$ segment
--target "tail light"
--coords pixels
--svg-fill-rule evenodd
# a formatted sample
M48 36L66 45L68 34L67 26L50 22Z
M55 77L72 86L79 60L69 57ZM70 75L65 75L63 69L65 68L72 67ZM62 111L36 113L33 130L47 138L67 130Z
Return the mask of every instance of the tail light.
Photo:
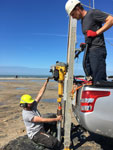
M101 97L105 97L110 95L110 92L108 91L83 91L82 94L82 98L80 102L81 104L81 112L92 112L94 110L94 106L97 99Z

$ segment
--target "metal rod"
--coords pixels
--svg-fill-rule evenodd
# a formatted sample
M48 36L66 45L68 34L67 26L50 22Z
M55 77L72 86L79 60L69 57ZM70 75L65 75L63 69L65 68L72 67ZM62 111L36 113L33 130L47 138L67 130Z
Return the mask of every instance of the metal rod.
M57 138L60 143L61 141L61 121L58 121L57 124ZM62 107L61 101L58 105L58 110L56 111L60 111L56 113L59 115L59 112L61 116L62 113L62 110L59 110L59 106L61 109Z
M57 138L60 143L61 141L61 122L59 120L57 123Z
M91 0L89 0L89 7L91 7Z
M95 1L93 0L93 9L95 9Z

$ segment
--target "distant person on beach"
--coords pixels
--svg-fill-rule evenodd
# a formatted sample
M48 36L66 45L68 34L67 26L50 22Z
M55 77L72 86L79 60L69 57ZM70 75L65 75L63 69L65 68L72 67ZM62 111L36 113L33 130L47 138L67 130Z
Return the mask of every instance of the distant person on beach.
M49 79L48 78L40 90L35 100L33 99L32 98L30 95L26 94L22 96L20 102L20 106L23 107L22 115L23 117L24 123L26 127L28 137L36 143L39 144L43 145L43 146L53 150L60 150L60 146L61 144L57 139L57 138L45 132L51 127L54 126L56 127L56 123L54 122L60 121L62 120L62 116L58 116L55 118L43 118L40 113L37 109L37 106L41 98L44 93L48 83Z
M16 75L16 78L18 78L18 75Z

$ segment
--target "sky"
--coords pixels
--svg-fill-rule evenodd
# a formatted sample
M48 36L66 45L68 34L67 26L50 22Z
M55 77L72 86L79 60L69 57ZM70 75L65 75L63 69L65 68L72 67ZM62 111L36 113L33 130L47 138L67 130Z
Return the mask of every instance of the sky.
M58 61L65 62L66 64L67 56L67 50L68 32L68 28L69 18L65 10L65 4L67 0L0 0L0 67L13 67L17 67L37 68L48 69ZM107 64L107 71L108 75L113 75L113 27L106 31L105 34L107 53L108 53L106 62ZM111 14L113 14L113 0L105 1L107 0L95 0L95 8ZM81 23L79 20L77 23L77 43L76 47L78 48L81 42L84 42L84 37L81 30ZM82 65L82 61L83 55L82 53L78 60L75 60L75 74L83 74ZM81 0L82 3L89 6L89 0ZM83 7L87 10L89 8ZM91 1L92 6L92 0Z

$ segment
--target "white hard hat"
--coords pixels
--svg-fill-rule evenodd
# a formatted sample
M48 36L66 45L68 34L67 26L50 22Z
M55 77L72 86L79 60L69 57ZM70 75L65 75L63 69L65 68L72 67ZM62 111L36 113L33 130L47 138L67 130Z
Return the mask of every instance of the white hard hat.
M79 0L68 0L65 6L66 11L68 14L69 16L70 14L77 4L81 3L80 2Z

